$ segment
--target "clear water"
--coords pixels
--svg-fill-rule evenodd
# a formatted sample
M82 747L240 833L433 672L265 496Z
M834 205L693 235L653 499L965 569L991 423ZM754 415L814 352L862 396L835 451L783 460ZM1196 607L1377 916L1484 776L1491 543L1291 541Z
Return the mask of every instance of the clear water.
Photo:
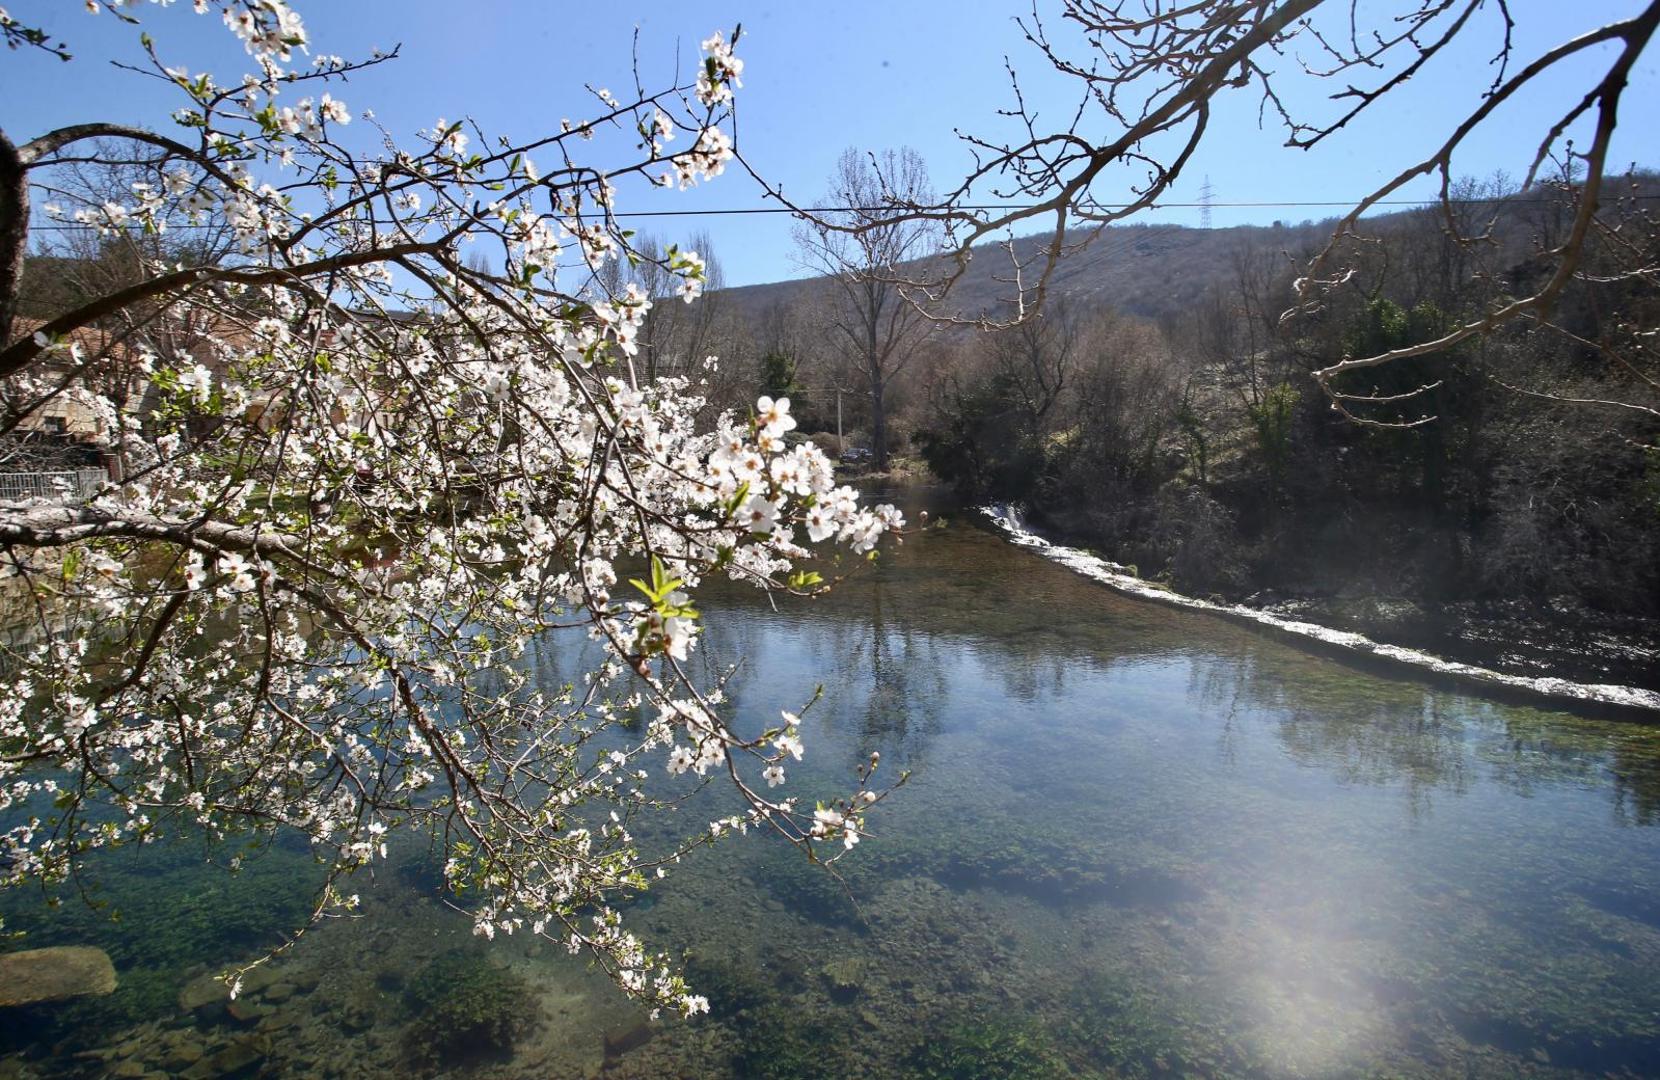
M418 851L365 888L366 916L320 925L279 958L232 1017L220 1003L181 1013L179 987L270 944L300 916L311 871L302 853L277 849L233 879L203 863L226 855L185 844L112 862L98 875L122 921L74 902L50 914L25 895L4 897L10 926L34 930L30 944L97 942L114 955L123 985L111 998L0 1014L0 1075L532 1076L537 1077L1660 1076L1660 728L1494 703L1353 669L1208 618L1118 597L958 516L958 524L909 542L827 600L778 605L744 589L705 596L707 660L744 658L733 706L758 724L823 682L827 694L807 719L808 764L791 775L798 791L831 790L869 750L916 775L878 814L839 882L754 836L699 854L629 915L656 945L684 951L716 1014L689 1024L647 1024L604 983L553 947L518 940L483 946L431 892L431 867ZM467 1027L494 1004L512 1014L514 1031ZM456 987L463 1006L433 1007L437 984ZM554 675L574 661L550 650L538 660ZM915 513L927 494L901 491Z

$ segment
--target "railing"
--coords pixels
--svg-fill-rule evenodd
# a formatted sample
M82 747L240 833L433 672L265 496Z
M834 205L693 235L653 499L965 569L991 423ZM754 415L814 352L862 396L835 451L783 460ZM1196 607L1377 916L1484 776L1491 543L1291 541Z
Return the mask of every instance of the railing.
M0 500L44 499L62 501L89 499L108 478L108 472L102 468L81 468L72 470L0 473Z

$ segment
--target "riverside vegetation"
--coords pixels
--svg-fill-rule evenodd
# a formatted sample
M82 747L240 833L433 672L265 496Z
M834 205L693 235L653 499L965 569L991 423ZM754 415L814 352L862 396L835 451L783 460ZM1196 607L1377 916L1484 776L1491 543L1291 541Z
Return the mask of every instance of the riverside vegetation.
M1222 231L1116 229L1099 241L1159 283L1199 258L1215 266L1199 291L1126 294L1134 312L1114 308L1114 294L1062 301L1034 323L964 346L942 360L915 419L923 454L936 472L976 499L1022 502L1044 528L1189 593L1261 605L1510 670L1660 686L1660 427L1646 403L1660 371L1648 330L1660 316L1660 292L1625 272L1660 252L1652 206L1660 179L1636 173L1621 180L1583 276L1560 299L1555 326L1519 322L1447 354L1347 376L1351 385L1389 396L1434 381L1434 392L1399 403L1386 420L1427 422L1408 428L1363 427L1333 409L1307 373L1337 360L1417 345L1474 316L1537 271L1536 244L1564 222L1576 198L1573 184L1518 193L1499 182L1463 186L1458 214L1494 224L1489 239L1473 246L1450 235L1438 209L1394 215L1373 226L1378 240L1351 284L1315 314L1281 321L1295 304L1294 269L1330 232L1312 224Z

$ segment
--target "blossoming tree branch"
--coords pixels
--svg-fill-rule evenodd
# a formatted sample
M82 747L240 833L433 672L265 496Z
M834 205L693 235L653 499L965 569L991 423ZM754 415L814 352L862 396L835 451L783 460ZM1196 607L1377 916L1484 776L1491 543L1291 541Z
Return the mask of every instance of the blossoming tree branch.
M596 90L596 114L529 141L489 137L470 120L443 121L403 143L347 96L386 55L354 62L310 53L303 20L282 0L195 1L246 45L251 72L228 86L167 56L129 2L100 0L87 8L135 24L154 75L177 89L180 107L158 131L97 121L0 141L0 438L16 438L29 415L70 396L99 413L117 467L92 498L0 501L6 629L0 655L0 868L5 884L63 881L92 850L184 832L226 836L303 832L330 871L317 913L352 906L341 877L385 857L389 833L414 829L442 843L445 881L483 934L535 932L591 952L625 989L652 1005L689 1013L705 1008L662 953L650 953L622 924L616 904L687 848L731 832L771 828L825 861L853 846L880 791L873 758L831 799L788 798L787 770L804 752L796 714L740 734L720 690L688 672L701 624L691 596L711 574L802 593L824 588L809 546L862 557L903 523L892 508L863 509L812 444L788 447L789 401L761 398L752 414L712 416L696 381L636 377L634 336L650 304L634 287L610 296L596 283L607 260L638 260L613 208L623 180L684 188L719 175L729 158L738 33L706 39L695 79L626 101ZM145 265L130 283L39 322L17 310L32 222L125 235L218 224L234 241L227 258ZM687 792L683 773L731 785L733 814L681 830L679 845L644 856L634 830ZM592 638L592 670L565 688L540 686L519 659L527 644L550 634ZM140 175L119 198L86 198L56 179L65 167L104 155L115 138ZM694 302L705 276L697 253L670 248L658 260ZM45 32L0 12L8 45L72 53ZM116 369L148 386L143 410L103 392ZM499 254L499 272L465 256L475 243ZM593 161L608 138L620 160Z

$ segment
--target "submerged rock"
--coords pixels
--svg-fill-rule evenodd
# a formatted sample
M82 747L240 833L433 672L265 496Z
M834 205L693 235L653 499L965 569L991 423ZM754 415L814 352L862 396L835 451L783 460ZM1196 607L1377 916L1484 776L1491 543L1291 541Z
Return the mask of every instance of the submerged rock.
M181 1032L176 1032L169 1037L165 1045L161 1059L162 1067L170 1073L179 1073L196 1064L205 1056L204 1048L189 1036Z
M204 974L188 982L179 990L178 1005L180 1012L190 1013L226 1004L229 1000L229 988L222 978L214 974Z
M279 1003L293 996L296 991L295 985L291 983L278 983L265 990L262 996L266 1002Z
M66 946L28 950L0 955L0 1006L11 1006L60 1000L86 995L107 995L115 990L117 983L116 974L109 955L101 948L82 946Z
M865 975L865 968L862 962L853 958L843 958L826 963L821 970L832 1000L845 1004L857 997L864 987Z
M268 1035L248 1035L235 1040L210 1056L200 1060L179 1074L185 1080L213 1080L250 1075L254 1073L271 1051L271 1041Z
M227 1006L227 1012L230 1017L239 1023L252 1024L272 1014L274 1010L271 1006L254 1002L242 996L229 1002Z
M603 1054L605 1062L611 1062L632 1050L642 1046L652 1038L653 1033L649 1025L644 1021L638 1021L629 1026L610 1029L603 1034Z

